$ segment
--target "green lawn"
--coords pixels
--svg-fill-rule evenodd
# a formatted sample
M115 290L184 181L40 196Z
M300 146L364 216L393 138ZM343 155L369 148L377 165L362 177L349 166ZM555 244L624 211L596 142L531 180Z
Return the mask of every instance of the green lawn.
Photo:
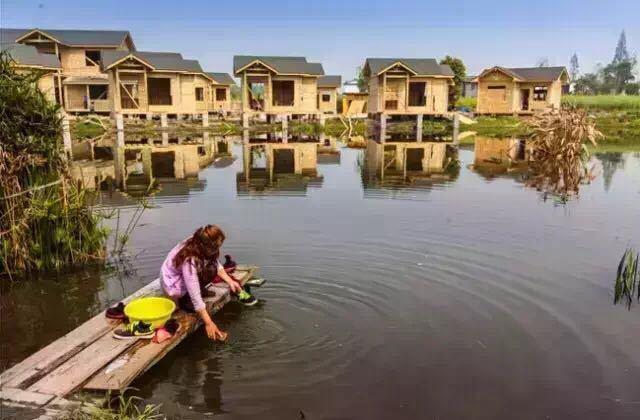
M584 95L564 95L562 98L562 104L568 106L574 106L580 108L591 110L615 110L640 111L640 96L633 96L629 95L625 96L621 95L592 95L588 96Z

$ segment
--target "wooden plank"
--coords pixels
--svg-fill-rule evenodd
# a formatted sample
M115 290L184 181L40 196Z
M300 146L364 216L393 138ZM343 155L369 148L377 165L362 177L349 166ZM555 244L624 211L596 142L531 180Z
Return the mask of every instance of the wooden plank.
M3 372L0 376L0 382L3 387L25 388L31 385L94 342L102 336L112 331L120 323L106 318L103 311L69 333L38 351L21 362ZM126 303L141 296L154 295L160 293L160 281L156 279L122 301Z
M11 402L42 406L53 400L56 396L54 395L38 393L15 388L3 387L0 391L0 400Z
M77 388L89 378L116 357L133 345L138 340L119 340L114 338L109 334L105 334L83 350L45 376L40 380L28 388L29 391L65 396Z
M202 323L197 315L179 311L174 314L174 318L180 323L180 328L177 334L171 339L159 344L154 343L147 340L140 340L132 347L104 368L84 385L84 389L92 390L117 391L123 391L138 377L159 361L189 335L200 327ZM215 298L205 299L208 311L213 314L222 308L231 298L227 284L215 284L213 288L216 292ZM256 270L253 266L236 270L236 278L243 284L252 277Z

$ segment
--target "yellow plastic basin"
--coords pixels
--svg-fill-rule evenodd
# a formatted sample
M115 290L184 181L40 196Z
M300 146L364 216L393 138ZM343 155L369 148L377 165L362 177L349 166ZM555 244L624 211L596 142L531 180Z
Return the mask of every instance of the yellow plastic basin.
M175 309L175 303L170 299L162 297L144 297L146 298L135 299L124 307L124 312L131 322L139 321L143 321L151 324L153 329L161 327L170 319L171 315Z

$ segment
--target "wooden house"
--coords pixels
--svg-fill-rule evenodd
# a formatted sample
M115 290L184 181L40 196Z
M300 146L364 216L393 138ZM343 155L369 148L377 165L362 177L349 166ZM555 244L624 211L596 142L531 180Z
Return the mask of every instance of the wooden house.
M476 112L480 114L507 114L530 113L547 109L560 109L563 86L569 82L568 71L563 67L508 68L496 66L485 70L475 79L478 83L477 103Z
M461 96L467 98L473 98L477 97L478 83L476 80L478 76L469 76L464 79L462 83Z
M453 85L454 74L448 65L441 65L434 59L375 58L366 58L363 70L368 89L369 97L367 105L369 114L402 115L442 115L448 112L449 87Z
M197 60L184 59L181 54L168 52L118 51L105 51L102 55L102 67L104 72L108 74L109 88L114 93L110 97L112 111L127 114L152 114L156 113L173 114L191 114L208 113L211 106L211 91L215 80L203 71Z
M136 49L129 31L83 30L15 29L2 29L2 41L34 46L39 53L50 54L57 56L61 65L61 73L62 85L61 89L62 103L65 110L69 112L109 112L109 83L106 75L101 68L101 53L107 51L132 51Z
M0 44L0 50L7 52L10 56L14 66L19 73L23 72L38 71L40 74L37 84L38 88L53 102L57 101L61 93L61 66L57 55L40 53L34 46L18 44L12 44Z
M210 94L210 111L226 114L232 111L231 98L231 87L236 85L234 80L228 73L219 73L207 72L206 75L211 79Z
M340 76L330 75L320 76L317 83L318 95L318 109L320 113L333 115L337 115L337 110L338 90L341 86L342 81Z
M257 114L278 115L319 115L318 102L318 79L325 74L321 63L310 63L303 57L249 56L234 56L234 75L241 78L241 90L242 112L247 115Z

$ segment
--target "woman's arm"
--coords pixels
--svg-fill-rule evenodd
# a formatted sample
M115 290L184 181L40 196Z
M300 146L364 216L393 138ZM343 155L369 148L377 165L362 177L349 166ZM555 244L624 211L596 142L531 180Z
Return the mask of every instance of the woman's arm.
M238 293L241 289L241 285L226 272L222 265L218 264L217 274L223 279L224 282L228 284L230 288L233 293Z
M197 271L191 260L186 260L182 266L182 273L186 288L195 310L199 315L205 326L206 332L209 338L224 340L226 339L226 333L220 331L207 312L205 303L201 296L200 285L198 279Z

